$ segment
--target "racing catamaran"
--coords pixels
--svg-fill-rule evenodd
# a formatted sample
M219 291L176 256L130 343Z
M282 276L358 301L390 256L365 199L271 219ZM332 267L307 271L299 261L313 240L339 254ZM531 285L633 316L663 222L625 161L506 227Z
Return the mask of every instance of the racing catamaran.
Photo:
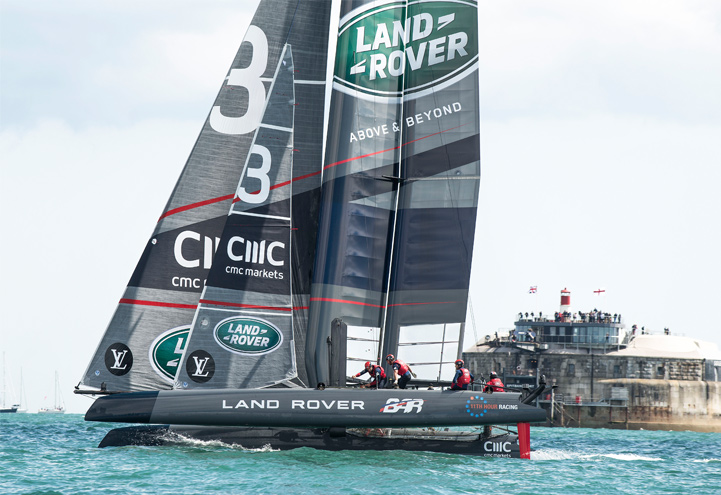
M153 424L113 430L100 445L171 443L172 433L203 439L217 439L247 447L426 450L510 457L530 457L529 423L546 421L544 411L530 405L543 386L521 400L521 394L439 390L360 390L348 387L348 367L368 359L379 362L387 354L400 355L420 376L416 383L440 384L452 376L453 362L461 356L480 181L480 141L477 4L472 0L345 0L341 2L324 154L326 70L331 3L324 0L262 0L176 187L149 241L112 320L76 392L102 396L88 409L86 420ZM489 425L518 424L518 435L450 431L448 427Z

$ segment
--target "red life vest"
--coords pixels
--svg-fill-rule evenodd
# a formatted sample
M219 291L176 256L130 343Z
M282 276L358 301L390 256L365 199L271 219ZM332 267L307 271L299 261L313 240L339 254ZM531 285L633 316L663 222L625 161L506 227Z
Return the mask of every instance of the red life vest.
M372 378L376 379L379 374L381 379L385 379L386 375L384 370L381 366L373 364L371 366L371 370L365 369L355 375L357 377L358 377L366 373L368 373Z
M409 368L407 364L403 361L398 359L396 359L393 363L394 368L397 363L399 367L397 373L401 376L405 375L409 370Z
M504 390L504 386L502 382L499 378L495 378L491 380L490 380L487 385L488 386L492 387L493 391L499 392L503 392Z
M456 380L457 385L462 386L471 383L471 379L469 370L464 368L460 368L461 373L462 373L460 377Z
M370 371L370 375L374 378L378 379L378 375L380 375L380 379L385 379L386 375L384 370L381 366L377 365L372 365L372 371Z

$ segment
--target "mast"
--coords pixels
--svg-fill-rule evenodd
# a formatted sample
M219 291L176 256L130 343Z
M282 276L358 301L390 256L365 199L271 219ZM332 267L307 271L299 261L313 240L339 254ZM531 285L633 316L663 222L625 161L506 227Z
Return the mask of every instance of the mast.
M447 353L455 357L461 344L460 325L465 321L480 175L477 3L471 0L377 2L372 0L342 4L324 172L320 233L312 288L307 360L315 371L311 381L326 382L328 377L327 343L331 321L338 317L349 325L384 327L379 355L400 354L399 345L409 344L404 353L421 344L437 354L428 362L422 361L430 376L437 376L438 367L453 364L440 359L440 341L456 347ZM415 356L401 358L410 363Z
M478 76L477 3L469 2L409 2L409 17L415 21L412 41L407 50L409 61L414 45L419 53L423 45L440 47L434 56L429 51L428 70L407 70L404 91L403 179L399 187L395 234L391 257L393 261L388 292L386 329L382 355L390 353L399 355L424 377L432 378L439 367L452 377L453 361L461 352L463 328L466 316L480 177L480 132ZM434 349L439 341L447 352L444 356ZM427 34L416 39L416 33Z
M2 391L1 389L2 397L2 402L1 406L3 409L6 408L6 367L5 352L3 352L3 367L2 372L3 370L2 379Z
M59 374L57 370L55 372L55 378L54 401L54 410L58 412L64 412L65 408L64 405L64 401L60 387L59 380Z
M26 412L28 407L27 397L26 394L24 384L23 371L21 367L20 372L20 407L17 412Z
M387 2L357 1L341 3L337 45L323 175L320 222L311 293L310 315L306 345L306 362L311 385L329 382L329 366L331 358L328 353L331 325L334 319L340 319L348 325L381 328L389 263L389 241L396 198L398 167L400 154L398 130L401 80L395 77L383 81L383 95L368 94L356 83L366 81L370 74L367 47L373 38L376 22L392 22L404 16L405 2Z
M378 363L385 364L385 356L384 351L385 347L388 318L390 291L386 290L385 294L379 340L378 356L377 359ZM392 222L393 227L390 236L390 247L389 252L393 253L394 243L396 238L397 220L397 214L399 202L399 194L396 192L394 199L393 211L395 212ZM403 181L404 173L402 166L403 148L401 146L401 159L398 163L398 171L394 180L398 189ZM388 266L386 280L386 287L390 287L392 270L394 266L392 255L388 260ZM408 22L408 11L407 6L403 11L403 25L407 30ZM398 133L398 139L400 143L403 143L404 126L400 125ZM405 89L405 70L400 76L400 87ZM403 115L404 99L402 96L399 104L400 114ZM408 40L404 40L404 44L407 44ZM390 372L389 368L386 373Z

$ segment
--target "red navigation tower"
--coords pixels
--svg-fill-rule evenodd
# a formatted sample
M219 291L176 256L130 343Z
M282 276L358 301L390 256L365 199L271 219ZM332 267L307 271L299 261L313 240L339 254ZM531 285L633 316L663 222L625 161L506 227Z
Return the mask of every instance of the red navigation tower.
M570 306L571 302L571 292L565 288L561 291L561 295L560 312L562 313L567 312L571 312Z

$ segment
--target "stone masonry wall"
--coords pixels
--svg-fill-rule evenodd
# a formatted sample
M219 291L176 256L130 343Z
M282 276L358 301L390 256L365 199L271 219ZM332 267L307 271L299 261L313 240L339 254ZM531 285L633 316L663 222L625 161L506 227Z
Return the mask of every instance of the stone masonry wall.
M483 374L487 379L489 371L494 370L502 376L504 372L510 376L519 366L521 375L538 373L546 376L547 382L558 386L557 392L573 397L579 396L586 401L610 398L610 392L600 385L600 380L623 379L695 381L700 382L703 378L704 361L700 359L678 359L578 354L552 354L542 353L534 354L517 352L514 348L516 352L510 351L475 353L464 353L464 358L473 374ZM533 369L532 359L537 359L537 369ZM593 376L593 387L590 381Z
M557 385L556 394L565 399L566 426L578 426L578 420L583 426L594 427L666 429L692 429L698 431L721 431L721 382L703 382L704 363L702 359L659 358L578 354L526 353L517 349L499 348L492 352L466 352L463 357L472 373L488 378L488 373L494 369L503 379L503 372L510 376L517 370L520 375L537 374L545 375L548 385ZM624 389L629 401L611 400L615 388ZM582 406L574 406L577 396ZM537 359L537 370L533 367Z

